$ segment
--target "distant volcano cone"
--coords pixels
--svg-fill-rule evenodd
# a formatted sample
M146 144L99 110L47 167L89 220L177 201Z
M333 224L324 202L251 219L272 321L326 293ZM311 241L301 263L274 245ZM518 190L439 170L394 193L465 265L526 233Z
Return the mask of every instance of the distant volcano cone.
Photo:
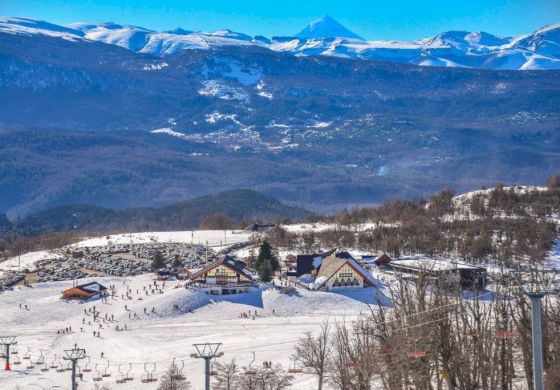
M338 38L350 38L364 40L361 37L344 27L334 19L327 15L311 23L304 29L295 36L304 39Z

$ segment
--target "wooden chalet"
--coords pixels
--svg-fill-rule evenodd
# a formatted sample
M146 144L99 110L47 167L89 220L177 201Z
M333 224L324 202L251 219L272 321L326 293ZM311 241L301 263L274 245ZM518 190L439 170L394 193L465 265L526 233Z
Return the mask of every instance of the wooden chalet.
M107 288L99 283L97 282L91 282L89 283L72 287L64 291L63 292L62 298L68 300L73 299L88 300L95 297L105 295L107 292Z
M247 292L254 284L254 276L247 268L245 263L226 255L219 260L191 275L187 281L187 284L202 289L211 294L221 295L224 294L233 294Z
M316 289L324 287L328 289L335 287L374 287L374 281L371 275L347 252L341 252L339 253L334 253L324 258L314 283L314 288Z
M177 274L177 278L180 280L185 280L189 279L192 273L186 268L181 268Z
M317 268L315 273L307 273L298 278L297 284L313 290L322 289L327 289L339 287L372 287L375 285L374 280L367 270L363 267L347 252L337 252L331 251L324 257L320 257L321 261L316 261Z

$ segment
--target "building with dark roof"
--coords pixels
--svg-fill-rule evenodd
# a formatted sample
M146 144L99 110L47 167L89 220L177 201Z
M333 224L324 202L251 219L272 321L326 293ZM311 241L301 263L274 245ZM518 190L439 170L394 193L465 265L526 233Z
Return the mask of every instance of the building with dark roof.
M485 288L486 284L487 272L486 268L465 263L452 261L428 258L405 258L403 259L393 260L388 264L389 268L395 272L408 274L413 276L418 275L426 275L436 279L446 275L446 280L459 282L463 288Z
M94 297L104 295L107 291L106 287L97 282L91 282L86 284L75 286L64 291L63 292L62 298L67 300L71 299L75 299L88 300Z
M221 259L198 271L191 275L187 281L187 285L194 286L204 290L209 293L218 295L225 294L234 294L248 291L250 287L254 285L255 276L248 269L243 261L237 260L230 256L224 255Z
M287 272L286 275L290 280L290 278L294 279L306 274L315 275L320 267L324 256L323 254L306 254L304 255L297 255L295 259L295 267L291 267Z

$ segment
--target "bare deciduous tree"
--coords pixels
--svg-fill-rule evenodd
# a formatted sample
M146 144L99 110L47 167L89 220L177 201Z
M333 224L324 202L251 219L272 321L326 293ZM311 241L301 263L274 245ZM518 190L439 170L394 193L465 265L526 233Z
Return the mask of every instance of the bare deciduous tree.
M157 390L190 390L191 386L190 382L184 379L179 379L180 373L176 365L175 364L171 364L163 375L158 385Z
M313 375L317 377L318 386L318 390L322 390L323 386L327 378L326 377L331 350L330 327L328 320L323 322L317 335L315 336L310 332L306 333L297 343L293 356L294 360L302 363L304 367L305 372Z
M215 377L215 382L212 387L215 390L243 390L239 383L239 379L241 371L233 358L229 363L214 363L214 369L217 374Z

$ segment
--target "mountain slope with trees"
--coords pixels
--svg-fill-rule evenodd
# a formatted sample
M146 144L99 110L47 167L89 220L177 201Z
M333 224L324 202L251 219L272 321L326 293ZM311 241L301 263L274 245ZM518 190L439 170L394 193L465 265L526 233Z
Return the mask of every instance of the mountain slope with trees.
M236 188L248 188L321 212L331 212L351 204L378 204L388 198L426 196L448 185L462 192L497 182L534 184L541 182L560 165L560 71L504 71L430 67L319 56L298 57L253 46L221 46L206 50L186 50L161 58L98 42L83 40L74 41L42 35L0 34L0 212L12 217L63 204L89 203L108 208L120 209L147 205L157 207L201 195Z
M221 221L222 225L204 226L208 228L217 229L233 228L237 223L243 227L256 220L262 220L273 221L278 218L303 218L311 213L301 208L286 205L275 199L250 190L231 190L212 195L208 195L184 201L160 208L140 208L116 210L90 205L73 205L61 206L29 214L25 217L14 221L14 227L19 233L33 235L53 231L65 231L72 230L96 232L135 231L165 231L194 229L206 223L210 219Z

